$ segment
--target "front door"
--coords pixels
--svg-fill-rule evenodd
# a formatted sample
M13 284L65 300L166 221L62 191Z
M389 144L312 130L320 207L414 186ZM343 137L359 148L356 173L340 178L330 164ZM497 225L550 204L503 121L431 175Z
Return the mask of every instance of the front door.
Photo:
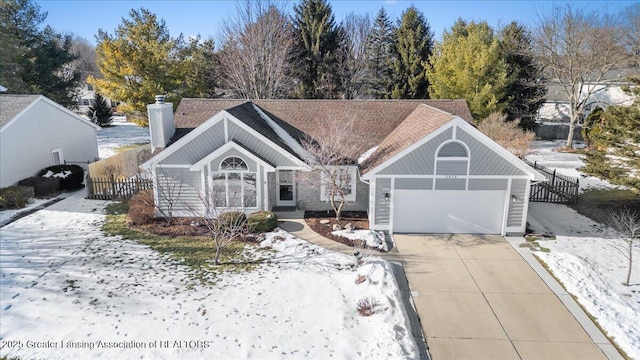
M277 206L296 206L296 190L294 182L294 170L278 170L276 173L276 180L277 186L276 190L277 194Z

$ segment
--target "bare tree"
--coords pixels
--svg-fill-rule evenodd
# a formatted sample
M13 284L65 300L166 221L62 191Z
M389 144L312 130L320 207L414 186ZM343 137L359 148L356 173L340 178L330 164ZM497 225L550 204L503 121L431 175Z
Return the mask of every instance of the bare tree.
M366 45L372 26L368 14L362 15L358 15L352 12L346 16L341 25L340 34L340 44L338 57L340 65L340 79L344 93L343 94L343 99L354 99L360 97L364 94L365 81L367 80L367 62Z
M196 218L200 225L205 226L214 243L216 250L213 261L214 265L221 265L220 258L222 253L232 242L237 240L249 232L244 208L241 199L238 194L227 194L224 185L212 183L211 187L207 193L198 192L199 204L190 206L190 211L195 219ZM238 206L228 206L232 204L238 204Z
M479 123L478 129L483 133L519 158L523 158L527 155L531 142L535 140L535 133L523 130L516 122L510 122L506 121L507 116L499 113L493 113Z
M622 26L627 34L626 38L627 40L627 49L631 57L631 66L640 67L640 3L636 3L624 9L622 14L623 18Z
M328 116L323 124L318 124L319 128L324 130L323 136L314 139L307 137L302 140L302 145L307 154L307 162L311 168L311 172L301 172L301 181L315 185L319 184L336 214L336 219L340 220L342 210L348 202L349 195L355 193L354 181L358 181L354 170L357 166L357 160L363 149L365 138L354 137L354 117L347 119L332 117Z
M566 147L572 147L575 127L581 119L593 95L606 89L609 85L608 75L618 67L625 64L629 57L625 47L625 35L618 18L612 15L586 12L579 8L568 5L566 7L556 6L548 14L539 16L537 27L534 37L534 50L536 57L550 81L558 84L568 99L570 107L570 124Z
M102 77L96 63L96 55L97 57L96 48L88 40L82 37L74 36L71 41L71 52L79 57L69 65L71 68L81 72L81 79L84 83L89 76L98 77Z
M613 242L612 241L612 246L622 254L628 261L628 267L625 285L630 287L630 280L632 272L634 247L636 249L640 247L640 213L625 207L623 210L616 212L610 211L607 221L607 225L623 236Z
M293 86L292 75L294 64L293 58L294 38L290 21L276 2L268 0L244 0L237 3L235 17L223 23L223 29L225 40L219 55L223 85L236 97L251 99L281 98L287 97Z
M153 204L145 204L154 208L158 211L166 221L168 225L172 225L177 206L185 201L181 197L183 190L184 184L182 176L173 176L168 169L164 169L161 165L156 166L154 171L150 172L150 176L153 180L155 197Z

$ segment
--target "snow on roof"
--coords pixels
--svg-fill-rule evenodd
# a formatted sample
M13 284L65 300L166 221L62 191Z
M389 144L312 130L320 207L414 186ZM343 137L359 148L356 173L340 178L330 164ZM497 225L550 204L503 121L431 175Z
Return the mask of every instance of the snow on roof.
M282 139L288 147L292 149L301 159L308 159L309 155L302 145L296 140L286 131L281 127L276 124L274 120L273 120L267 115L256 105L252 103L252 105L255 110L266 123L271 127L278 137Z

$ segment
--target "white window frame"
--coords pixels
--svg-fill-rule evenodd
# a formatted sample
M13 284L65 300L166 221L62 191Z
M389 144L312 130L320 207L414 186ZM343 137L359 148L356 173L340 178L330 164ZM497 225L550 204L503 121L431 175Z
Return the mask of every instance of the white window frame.
M57 148L52 150L52 155L53 165L64 165L64 159L63 152L62 148ZM59 164L56 164L56 159L55 155L56 153L58 154L59 162Z
M258 187L259 186L257 172L250 171L247 162L239 156L228 156L221 161L217 172L212 172L209 176L210 185L209 188L211 192L213 189L213 177L217 174L224 174L225 182L225 202L224 209L230 209L235 208L255 210L259 208ZM240 192L241 195L240 200L240 206L236 207L229 207L230 200L229 197L229 174L238 174L240 177L240 183L241 187ZM244 207L245 201L245 175L253 175L256 182L255 197L255 206L251 207ZM242 161L245 165L247 169L223 169L222 165L226 160L231 158L236 158Z
M341 172L345 170L349 172L349 182L351 193L349 194L345 194L345 201L350 202L356 201L356 193L357 167L353 166L337 166ZM329 196L325 184L328 182L324 180L327 179L327 175L325 172L321 172L320 175L321 176L320 183L320 201L330 201ZM340 199L339 195L336 199Z

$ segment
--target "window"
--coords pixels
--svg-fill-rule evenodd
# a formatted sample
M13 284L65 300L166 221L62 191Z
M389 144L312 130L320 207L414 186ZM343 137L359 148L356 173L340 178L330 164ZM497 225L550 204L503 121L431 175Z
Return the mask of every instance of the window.
M62 149L59 148L57 149L52 150L53 161L53 165L61 165L64 163L63 152L62 154Z
M434 189L439 190L466 190L467 186L467 177L469 169L469 153L467 148L462 142L456 141L449 141L440 146L436 154L435 161L435 175L440 176L435 179Z
M257 179L255 171L250 173L246 162L240 158L231 156L226 158L220 163L219 172L213 173L210 178L210 188L212 192L213 206L225 208L257 208Z
M329 201L332 194L334 195L336 200L340 199L340 193L343 193L346 201L356 201L356 187L357 173L356 175L357 168L354 166L337 166L332 168L327 172L321 172L321 201Z

